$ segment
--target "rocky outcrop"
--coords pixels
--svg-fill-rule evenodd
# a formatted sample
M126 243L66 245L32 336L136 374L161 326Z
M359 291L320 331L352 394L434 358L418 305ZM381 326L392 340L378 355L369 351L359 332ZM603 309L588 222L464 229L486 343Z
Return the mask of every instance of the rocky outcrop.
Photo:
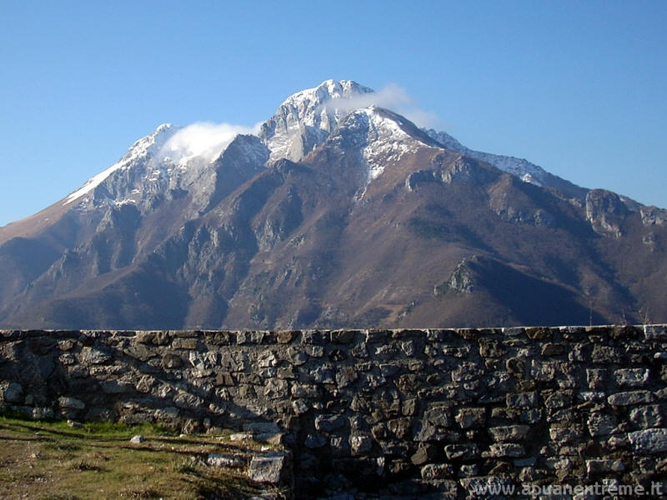
M516 491L544 491L547 486L595 485L610 481L650 489L664 486L664 452L667 447L667 325L648 326L529 328L469 330L380 330L200 332L154 331L145 332L3 331L0 340L0 406L36 418L65 418L75 420L116 420L132 424L153 420L191 433L215 427L236 429L267 443L283 443L293 453L260 455L248 466L254 480L277 484L293 466L297 498L314 498L345 493L351 498L380 494L385 498L454 498L483 497L482 491L501 484Z

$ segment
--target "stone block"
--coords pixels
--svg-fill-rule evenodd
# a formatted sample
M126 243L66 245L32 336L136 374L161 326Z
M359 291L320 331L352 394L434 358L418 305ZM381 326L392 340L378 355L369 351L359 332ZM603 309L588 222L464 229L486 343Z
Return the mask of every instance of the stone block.
M331 340L332 344L348 344L352 343L355 339L357 332L353 330L335 330L330 332Z
M592 437L600 437L610 435L614 430L617 424L614 416L603 413L591 413L587 420L587 425L589 433Z
M449 460L455 460L468 461L476 459L480 456L480 451L478 445L474 443L468 444L450 444L445 446L444 449L446 455Z
M549 431L550 439L559 445L562 445L570 443L575 443L580 440L583 432L581 426L577 425L551 425Z
M172 341L172 348L175 349L192 350L196 350L198 346L198 340L194 338L174 338Z
M623 363L624 359L624 352L615 347L603 345L598 343L594 345L591 355L592 362L600 364L616 364Z
M667 340L667 325L644 325L644 334L646 339L650 341L660 341Z
M621 460L617 460L593 459L586 461L586 468L587 474L591 475L604 473L615 472L622 472L625 470L625 466Z
M289 366L284 366L277 368L277 377L280 379L295 379L296 375L294 369L292 365L287 365Z
M486 408L464 408L458 410L455 419L456 421L462 429L476 428L485 426L486 420Z
M240 331L236 333L236 345L258 345L263 343L264 337L264 332L258 331Z
M84 402L78 399L71 397L67 397L63 396L58 398L58 406L62 409L79 410L83 410L86 406Z
M339 388L344 388L350 385L355 382L358 378L358 374L354 366L343 366L338 369L335 376L336 383Z
M644 390L637 390L639 391L624 392L613 394L608 397L608 403L613 406L627 406L652 403L655 399L655 398L652 392Z
M637 427L641 429L655 428L660 427L664 424L664 417L662 409L659 405L646 405L648 406L643 406L632 409L629 416L631 422Z
M587 369L586 372L588 385L591 390L599 390L605 388L605 381L607 370L605 369Z
M212 467L223 468L240 468L245 466L245 461L241 457L231 454L212 453L207 455L206 460L206 464Z
M447 404L432 404L424 413L424 419L434 425L445 427L450 427L453 425L454 421L452 417L451 405Z
M168 369L177 369L183 367L185 361L181 357L175 354L171 353L166 353L162 358L161 364L163 368Z
M490 447L488 452L483 452L481 457L500 458L516 458L526 456L526 451L523 445L516 443L493 443Z
M542 345L541 350L541 355L546 357L553 356L557 356L563 354L565 351L565 345L561 343L555 343L549 342Z
M24 396L23 388L20 383L14 382L9 382L5 388L3 394L4 401L11 403L22 403Z
M281 331L276 333L276 341L280 344L288 344L292 342L296 335L296 332L292 331Z
M425 443L420 443L416 451L410 458L411 464L418 466L426 464L434 460L438 455L438 447L434 445Z
M387 427L391 433L395 435L397 438L402 439L409 435L411 427L411 419L405 418L399 418L387 421Z
M495 442L515 442L522 441L526 439L530 430L530 427L526 425L513 425L509 426L492 427L488 429L490 435Z
M259 456L252 456L248 470L248 475L249 479L260 483L274 484L279 484L283 478L283 475L287 467L288 460L286 452L272 452Z
M354 455L362 455L367 453L371 451L373 443L373 439L370 436L362 434L352 434L349 439L351 450Z
M634 368L632 369L619 369L614 371L614 375L616 382L619 386L642 387L648 383L650 374L650 369Z
M663 428L657 429L650 429L631 432L628 435L629 440L635 453L644 455L661 454L667 452L667 429Z
M110 354L106 353L94 348L88 347L84 347L81 352L80 357L82 363L86 365L101 365L109 363L112 361L112 357Z
M424 480L437 480L451 478L454 473L453 466L450 464L429 464L421 467L421 478Z

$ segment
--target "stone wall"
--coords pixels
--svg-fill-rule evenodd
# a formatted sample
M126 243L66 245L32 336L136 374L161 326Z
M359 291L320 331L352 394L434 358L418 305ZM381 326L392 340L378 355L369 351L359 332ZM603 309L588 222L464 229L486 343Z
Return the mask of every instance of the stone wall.
M640 491L667 492L667 425L667 325L644 326L431 330L354 330L271 332L141 332L3 331L0 336L0 404L4 410L20 411L35 418L63 418L81 420L157 421L192 433L219 427L250 431L260 440L283 443L292 450L296 497L381 498L485 498L480 488L515 487L513 498L559 498L557 488L590 486L580 498L594 498L601 485Z

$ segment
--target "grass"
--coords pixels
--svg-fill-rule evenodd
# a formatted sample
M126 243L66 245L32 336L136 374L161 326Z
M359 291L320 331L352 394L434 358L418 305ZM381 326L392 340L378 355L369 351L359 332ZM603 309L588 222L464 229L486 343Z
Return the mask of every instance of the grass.
M66 422L38 422L0 416L0 499L72 500L85 499L210 499L214 498L239 499L252 497L263 490L245 477L243 469L226 469L205 466L204 459L210 453L245 453L249 450L232 443L223 436L189 436L181 438L155 425L129 426L110 423L87 423L78 428L70 428ZM146 441L140 444L129 443L130 438L137 434L145 435Z

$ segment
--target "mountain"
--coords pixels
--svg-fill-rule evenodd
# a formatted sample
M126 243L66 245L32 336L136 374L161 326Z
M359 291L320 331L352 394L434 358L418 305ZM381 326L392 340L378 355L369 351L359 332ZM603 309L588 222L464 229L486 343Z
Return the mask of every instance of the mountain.
M425 327L667 322L667 210L646 206L609 191L581 188L524 160L470 150L445 133L422 129L394 111L373 105L374 92L352 81L328 81L290 96L255 133L233 133L214 147L201 152L186 146L193 129L163 125L134 144L122 158L61 201L28 218L0 229L0 328L167 329L261 329L365 327Z

